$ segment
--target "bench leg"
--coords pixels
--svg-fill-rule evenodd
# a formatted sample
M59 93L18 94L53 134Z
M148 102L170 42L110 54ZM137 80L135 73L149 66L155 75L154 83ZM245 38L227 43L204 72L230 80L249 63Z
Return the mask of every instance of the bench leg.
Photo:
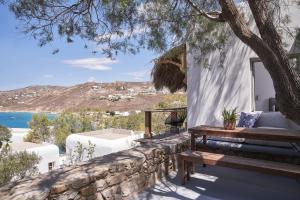
M193 162L191 162L191 169L190 173L193 174L195 173L195 163Z
M184 185L185 183L185 167L186 163L185 165L186 162L180 157L179 156L180 163L178 173L179 171L179 175L181 180L181 184Z
M165 176L168 176L169 174L169 157L168 155L166 159L165 157L164 164L165 172Z
M172 165L173 171L176 171L176 161L175 154L173 154L171 155Z
M186 176L188 181L190 180L190 175L192 171L193 166L193 162L187 162L187 172Z

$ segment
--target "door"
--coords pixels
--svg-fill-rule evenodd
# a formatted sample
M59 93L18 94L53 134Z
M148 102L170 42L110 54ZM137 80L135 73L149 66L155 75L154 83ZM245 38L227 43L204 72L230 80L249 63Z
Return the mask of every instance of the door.
M253 63L254 77L254 92L255 110L260 111L268 112L269 111L275 111L275 108L269 104L274 102L275 98L275 92L272 79L271 78L268 72L265 68L262 62L258 61Z

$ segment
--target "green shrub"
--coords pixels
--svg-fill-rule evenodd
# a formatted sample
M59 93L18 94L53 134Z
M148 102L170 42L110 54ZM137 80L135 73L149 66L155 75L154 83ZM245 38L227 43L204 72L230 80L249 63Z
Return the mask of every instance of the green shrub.
M18 180L30 175L31 175L37 172L36 165L39 161L40 159L37 155L33 153L29 153L25 151L16 152L12 152L9 145L11 136L10 130L3 126L0 126L0 145L1 143L0 150L0 187L4 185L13 180ZM1 145L5 143L7 144L5 145Z
M29 122L29 128L31 129L29 133L24 140L28 142L39 143L48 141L50 138L50 131L49 127L51 123L50 122L47 115L48 114L42 113L38 114L34 114Z
M4 126L0 125L0 150L2 147L3 142L8 142L10 139L12 135L11 136L11 131L7 128Z

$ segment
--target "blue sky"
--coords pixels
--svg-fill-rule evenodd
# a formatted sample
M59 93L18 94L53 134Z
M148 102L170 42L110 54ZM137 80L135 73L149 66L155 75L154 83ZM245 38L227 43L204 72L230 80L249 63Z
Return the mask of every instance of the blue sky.
M22 33L15 28L21 25L15 18L13 14L9 12L7 7L0 6L0 25L1 23L0 35L0 90L8 90L33 85L72 85L89 81L103 82L124 81L146 81L150 80L150 72L152 65L151 60L157 56L155 53L145 50L136 55L125 55L121 54L113 61L106 58L101 53L95 54L92 53L93 49L84 49L84 41L78 40L71 44L66 43L63 39L57 38L54 42L43 47L39 47L37 41ZM60 50L58 54L52 55L53 50L57 48Z

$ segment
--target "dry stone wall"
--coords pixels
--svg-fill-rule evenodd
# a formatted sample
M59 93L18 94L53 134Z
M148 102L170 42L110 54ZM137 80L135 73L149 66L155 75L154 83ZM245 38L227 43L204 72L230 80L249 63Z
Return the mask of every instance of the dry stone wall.
M49 173L21 181L13 185L7 186L0 189L0 199L11 200L107 200L128 199L144 189L152 186L168 172L170 166L174 166L170 162L170 158L177 152L186 149L190 141L185 135L179 139L173 140L171 139L147 145L93 159L91 161L83 163L74 167L65 168L64 170L56 170Z

